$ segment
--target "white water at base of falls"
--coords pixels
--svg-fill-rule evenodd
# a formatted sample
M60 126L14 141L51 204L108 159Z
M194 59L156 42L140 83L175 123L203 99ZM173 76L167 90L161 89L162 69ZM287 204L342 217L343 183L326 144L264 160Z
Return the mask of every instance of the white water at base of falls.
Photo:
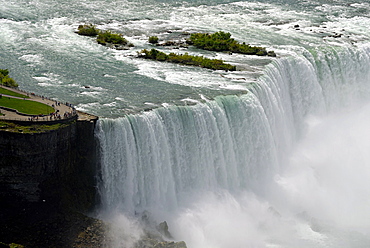
M190 248L243 247L368 247L370 224L370 189L369 185L370 171L369 141L370 107L369 102L370 62L368 49L351 50L342 48L337 50L306 52L299 56L279 59L267 66L264 76L251 89L248 94L240 96L221 96L213 100L193 106L173 106L116 119L104 119L99 122L97 136L100 140L102 160L102 182L100 186L103 204L102 214L111 215L111 220L120 232L114 232L117 238L113 246L130 247L139 237L143 230L134 216L147 210L157 222L166 220L175 239L185 241Z

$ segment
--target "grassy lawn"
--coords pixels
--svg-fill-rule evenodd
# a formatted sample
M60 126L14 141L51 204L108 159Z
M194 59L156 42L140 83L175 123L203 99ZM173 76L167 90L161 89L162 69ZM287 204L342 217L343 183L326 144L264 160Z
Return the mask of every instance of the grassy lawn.
M0 106L2 106L18 110L18 112L19 112L32 115L37 115L42 114L46 115L51 113L55 111L54 110L51 106L41 103L33 101L20 99L16 99L2 96L0 99Z
M10 90L0 87L0 94L13 96L23 98L30 98L26 95L20 94Z

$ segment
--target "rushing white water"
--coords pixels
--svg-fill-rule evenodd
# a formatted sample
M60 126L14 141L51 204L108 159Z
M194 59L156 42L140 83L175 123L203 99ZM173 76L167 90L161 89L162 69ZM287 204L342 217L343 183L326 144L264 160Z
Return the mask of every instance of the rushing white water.
M370 190L367 186L370 173L368 150L370 134L367 129L369 112L370 53L368 48L356 50L340 48L327 50L304 51L301 55L277 60L268 66L263 77L250 87L250 93L239 96L224 96L194 106L168 107L122 118L100 120L97 134L101 143L102 155L102 179L101 190L105 212L131 216L148 210L156 221L168 221L175 238L185 240L189 247L363 247L369 246Z

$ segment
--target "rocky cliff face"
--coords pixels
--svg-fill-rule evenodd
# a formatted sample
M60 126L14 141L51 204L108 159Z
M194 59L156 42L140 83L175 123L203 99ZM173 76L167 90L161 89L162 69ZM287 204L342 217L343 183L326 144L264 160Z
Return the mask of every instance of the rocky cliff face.
M25 133L0 132L0 195L2 202L13 201L15 198L23 202L53 202L53 204L68 204L68 206L82 211L89 209L95 198L94 194L96 163L96 148L94 136L94 122L86 121L78 121L56 130L45 132L23 134Z
M84 118L54 130L36 133L23 133L0 131L0 219L2 223L0 230L0 242L17 242L14 238L27 243L22 235L26 235L24 227L30 227L36 223L53 223L51 230L56 231L62 228L64 220L70 221L69 216L75 216L70 213L85 213L92 211L97 202L96 181L96 175L98 170L96 144L94 133L96 118ZM46 231L39 235L45 235L50 228L38 228ZM34 230L28 230L34 235Z

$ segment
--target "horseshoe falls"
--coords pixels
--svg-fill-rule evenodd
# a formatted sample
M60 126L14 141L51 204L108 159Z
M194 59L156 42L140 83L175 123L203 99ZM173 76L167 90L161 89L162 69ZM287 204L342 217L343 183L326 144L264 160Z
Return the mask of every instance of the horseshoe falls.
M111 247L132 248L150 229L155 231L158 224L166 221L172 238L163 238L176 241L185 241L188 248L318 248L370 248L370 95L370 2L351 0L211 0L139 0L84 0L78 1L26 0L0 1L0 69L7 69L23 90L47 96L59 101L72 103L78 109L100 117L95 132L99 145L101 171L98 175L100 200L96 216L110 223ZM235 40L274 51L278 57L264 57L199 50L194 47L158 46L154 47L166 53L186 53L222 60L237 67L237 71L215 71L202 68L146 60L136 57L141 50L154 48L148 41L149 36L157 36L161 42L185 40L191 33L202 32L212 33L219 31L229 32ZM79 25L91 23L99 29L120 33L134 46L127 50L118 50L99 45L93 38L75 34Z
M356 51L349 49L330 50L277 60L267 66L263 76L251 87L248 93L238 96L220 96L212 100L192 106L170 106L139 114L116 119L105 119L100 121L97 135L101 143L102 165L101 194L103 198L103 208L110 213L132 216L140 212L148 211L160 220L167 220L176 239L185 240L190 247L365 247L369 242L369 203L370 189L367 184L370 174L368 149L369 145L369 79L370 53L368 48Z

